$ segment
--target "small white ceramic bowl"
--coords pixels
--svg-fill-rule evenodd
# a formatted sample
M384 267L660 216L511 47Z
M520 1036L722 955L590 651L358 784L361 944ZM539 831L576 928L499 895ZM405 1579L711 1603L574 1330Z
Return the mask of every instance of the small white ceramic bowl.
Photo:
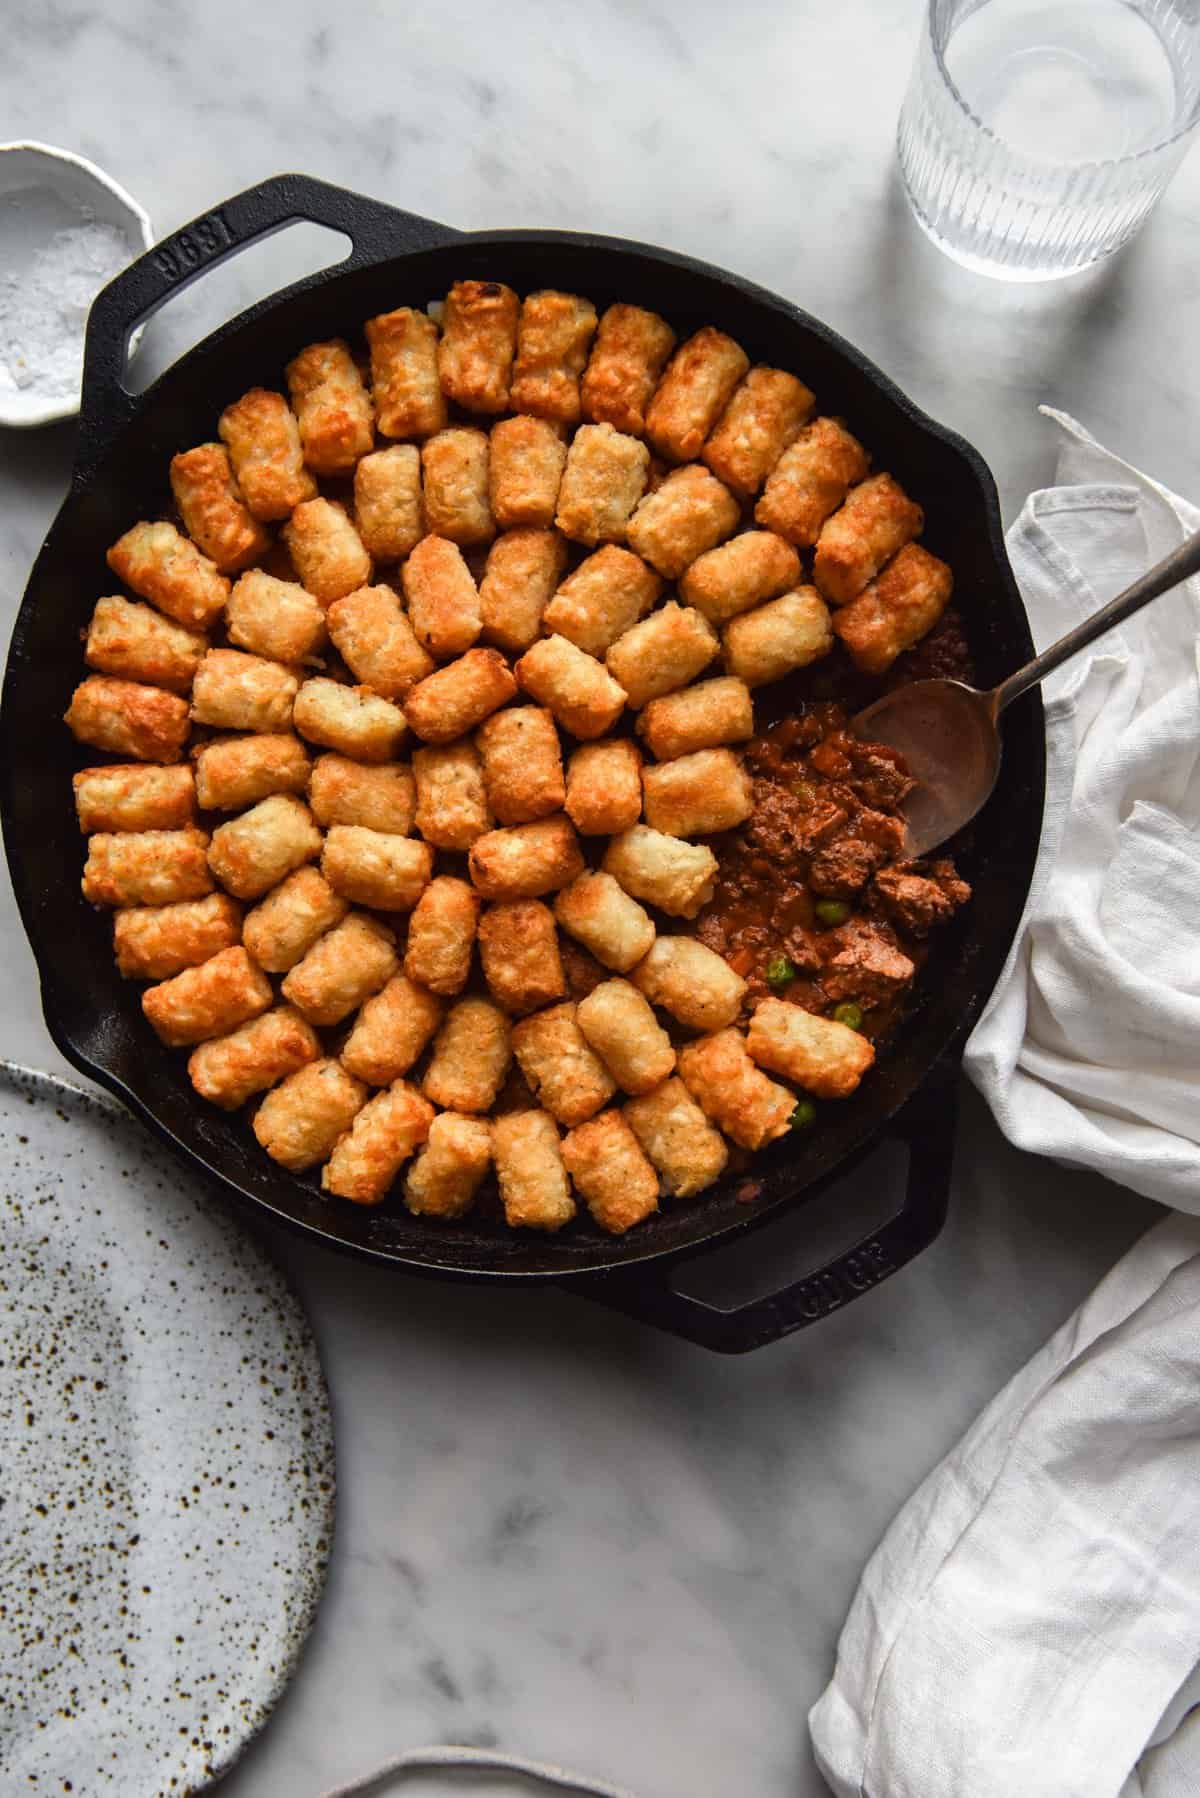
M88 217L116 228L129 242L129 262L154 244L151 222L143 208L99 167L71 152L39 143L24 141L0 144L0 271L19 280L38 249L57 231L70 224L72 213L79 222ZM48 398L34 387L18 388L4 369L0 369L0 425L31 427L74 416L79 412L79 396ZM35 203L16 206L9 197L27 191L43 197Z

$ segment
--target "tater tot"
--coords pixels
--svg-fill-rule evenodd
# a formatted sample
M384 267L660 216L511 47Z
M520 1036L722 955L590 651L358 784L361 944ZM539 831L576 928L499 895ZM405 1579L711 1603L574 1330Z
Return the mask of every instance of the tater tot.
M249 513L258 520L270 522L287 518L296 505L316 496L317 488L312 475L305 466L297 419L282 394L254 387L221 413L217 432L227 448L238 487Z
M630 977L636 986L654 1004L665 1008L685 1027L700 1032L711 1033L733 1023L739 1013L746 990L746 983L718 954L691 936L658 936Z
M603 1107L618 1089L610 1074L592 1050L577 1023L575 1003L567 1002L540 1012L513 1027L513 1050L523 1075L535 1098L561 1124L569 1128L585 1121Z
M491 429L489 448L489 501L495 523L500 530L525 527L544 528L552 526L568 447L558 429L548 421L523 414L497 422Z
M407 977L440 996L453 996L463 990L469 975L481 903L478 893L466 881L442 874L433 879L422 894L410 919L404 963Z
M645 433L654 450L671 462L687 462L698 456L705 441L749 367L749 360L735 340L711 326L704 326L676 350L646 410Z
M354 476L354 501L355 523L366 550L378 562L398 561L409 554L423 535L420 454L414 445L395 445L366 456L357 464Z
M392 763L364 765L341 755L331 753L318 757L312 771L309 804L320 825L360 825L378 831L407 835L411 832L415 811L415 784L412 771L406 764Z
M210 868L223 887L240 899L255 899L277 884L289 873L321 852L322 838L307 805L293 795L276 795L266 798L246 812L217 827L213 832L208 854Z
M561 635L591 656L602 657L607 649L655 605L663 585L659 575L630 550L609 543L586 558L559 587L546 608L542 622L547 632Z
M300 961L321 935L341 922L349 910L348 901L335 892L323 875L314 867L304 865L290 874L246 915L241 937L249 953L267 972L286 973Z
M754 730L753 705L750 692L744 682L734 676L720 676L650 701L638 717L637 729L651 752L661 763L700 750L750 739Z
M411 911L432 876L433 850L427 843L359 826L335 825L327 831L321 857L322 872L335 890L354 902L380 911Z
M132 527L107 552L108 565L133 591L182 624L196 630L207 630L222 613L230 590L230 581L217 570L216 565L169 522L141 522Z
M269 981L241 946L229 946L204 962L148 989L142 994L142 1010L161 1040L169 1047L185 1046L227 1033L270 1008L274 997Z
M420 1057L439 1026L444 1009L440 1000L403 974L396 974L375 994L363 1002L342 1050L342 1063L354 1076L372 1086L387 1086L409 1071Z
M393 932L379 922L360 913L352 913L330 931L324 932L282 981L282 995L316 1027L336 1025L384 985L399 969Z
M853 1092L875 1059L875 1049L863 1035L839 1021L814 1015L796 1004L769 997L757 1003L746 1036L749 1054L758 1065L781 1075L814 1096L827 1099L844 1098Z
M612 875L601 871L586 871L557 895L554 906L554 917L560 926L589 950L604 966L618 973L627 973L647 954L655 941L655 927L642 906L625 892Z
M399 701L433 670L435 664L414 633L413 623L405 614L393 589L384 583L360 588L336 601L328 609L328 628L331 639L358 682L386 700Z
M552 530L519 529L505 532L492 544L480 589L480 604L484 637L503 648L514 652L527 650L541 632L543 617L566 564L567 546L560 533Z
M576 1208L561 1155L558 1130L552 1117L545 1111L520 1111L495 1118L492 1128L492 1150L500 1194L509 1227L558 1231L575 1216Z
M195 756L195 780L198 803L205 810L239 811L273 793L304 793L309 781L311 762L302 742L293 734L265 732L217 739L200 747Z
M465 735L513 697L518 685L503 656L496 650L476 647L424 679L409 695L404 706L404 716L416 735L428 743L443 743Z
M467 1213L491 1163L491 1125L484 1119L443 1112L434 1117L427 1140L405 1180L404 1203L413 1215L455 1219Z
M457 1002L448 1012L435 1041L432 1057L422 1085L427 1098L444 1109L474 1114L489 1111L508 1071L512 1055L510 1025L505 1013L489 1000L468 997Z
M84 832L102 832L165 830L181 828L192 822L196 805L196 792L192 769L183 765L151 766L140 764L115 764L84 769L73 775L73 786L79 829Z
M718 867L715 855L706 845L690 844L639 823L611 840L601 865L634 897L673 916L693 918L711 898Z
M563 998L567 988L551 909L537 900L518 900L489 906L480 918L478 934L481 965L491 995L503 1009L520 1016Z
M307 465L317 474L330 475L351 471L358 460L374 447L373 405L346 342L336 339L309 345L287 365L286 378Z
M105 751L152 762L171 763L180 760L189 729L189 711L187 699L153 687L100 674L87 677L75 690L64 720L78 741Z
M455 282L446 298L442 323L444 332L437 347L437 363L441 386L448 398L470 412L499 413L508 408L510 376L515 353L520 301L511 289L497 282L469 280Z
M195 722L232 730L275 733L287 731L292 722L293 705L301 683L290 669L272 660L228 648L208 650L194 678L190 714Z
M642 758L635 744L627 739L611 739L606 741L581 745L570 757L567 772L565 808L576 828L583 835L614 836L634 826L642 814Z
M230 642L241 649L277 662L300 662L312 656L325 641L325 614L319 602L298 583L281 580L257 568L240 575L227 604L226 625Z
M617 303L607 309L600 321L592 353L581 381L582 414L590 420L609 423L621 431L640 436L645 428L645 410L676 339L673 329L655 313L633 305Z
M345 507L319 496L296 507L282 531L284 541L303 586L325 606L370 583L372 570L371 559Z
M737 525L741 510L734 495L706 470L694 464L672 471L661 484L642 499L629 522L626 533L628 545L667 579L679 578L697 558L729 536Z
M170 463L170 484L188 535L223 574L241 570L266 552L271 540L268 532L249 512L235 483L228 452L222 443L205 443L173 457Z
M855 598L901 548L920 533L925 518L921 507L911 500L890 474L880 473L851 489L841 507L827 519L818 536L813 561L813 582L824 598L833 605L844 604Z
M609 424L580 425L571 443L558 495L555 523L565 536L588 545L623 540L629 520L646 488L649 469L649 452L640 440L614 430Z
M620 1112L614 1109L603 1113L569 1131L561 1146L563 1162L594 1220L609 1233L620 1235L658 1209L659 1178Z
M577 1004L576 1021L589 1044L622 1090L634 1095L650 1090L673 1072L675 1065L675 1052L667 1034L658 1023L647 1000L628 980L616 979L603 982Z
M160 905L123 907L114 914L114 950L118 970L124 978L161 981L211 958L222 950L237 944L241 934L241 909L224 894L213 893L204 898Z
M92 904L111 906L160 906L179 901L199 899L212 892L214 883L207 863L208 833L190 826L180 830L161 830L116 833L98 832L89 837L81 887L84 897Z
M681 596L718 628L736 616L795 587L800 579L800 560L795 550L782 538L768 531L745 531L697 558L678 582Z
M689 1092L712 1122L742 1148L756 1150L787 1133L796 1101L789 1090L769 1080L750 1058L743 1035L732 1026L684 1045L679 1052L679 1072Z
M758 365L750 370L736 389L702 450L703 461L726 485L746 496L757 491L808 418L814 405L814 394L795 376L779 369Z
M252 1096L319 1058L320 1044L310 1025L291 1008L281 1005L239 1026L232 1033L200 1043L188 1060L188 1073L193 1086L202 1098L226 1110L236 1110Z
M627 702L625 688L597 661L563 637L554 634L533 644L515 665L514 673L522 688L550 711L563 729L582 741L603 736L612 726Z
M651 828L679 838L709 835L734 828L750 816L753 808L751 780L734 752L723 747L698 751L671 761L644 768L643 779L645 820Z
M360 1204L375 1205L383 1200L403 1165L426 1138L435 1114L432 1108L414 1088L399 1080L367 1102L355 1116L348 1131L339 1139L322 1171L321 1184L324 1191Z
M482 760L482 773L487 802L498 823L511 826L536 820L563 809L565 786L560 745L552 714L542 707L516 705L496 713L478 729L476 740Z
M659 1174L666 1193L681 1198L692 1197L714 1183L728 1163L728 1150L719 1132L713 1128L678 1076L673 1076L648 1093L628 1100L621 1111L642 1149Z
M729 673L753 687L773 681L828 654L834 643L830 613L820 595L811 586L802 587L730 620L723 633L724 660Z
M854 600L834 613L831 628L846 646L857 667L870 674L885 673L897 656L920 640L940 618L949 602L953 586L953 573L946 564L913 542L902 548L891 563Z
M328 1058L309 1063L268 1093L255 1114L252 1127L260 1145L270 1157L293 1172L302 1172L326 1159L367 1099L367 1088L336 1061Z
M496 900L539 897L565 886L581 872L584 864L573 827L565 816L559 814L526 824L489 833L479 838L470 850L469 863L472 882L485 898Z
M823 523L843 502L850 488L866 477L870 460L859 441L836 419L821 416L805 427L779 459L754 510L756 521L796 546L807 547L816 543Z
M403 439L427 437L443 428L448 415L438 376L437 359L438 329L426 312L404 306L367 320L363 329L370 351L371 379L378 429L385 437Z
M449 427L426 441L421 450L424 513L427 531L462 547L489 542L496 532L490 506L488 438L485 432L474 427Z
M624 633L607 652L604 665L627 694L630 706L637 709L656 698L687 685L719 654L719 637L707 620L697 611L670 601Z
M377 764L394 761L408 733L404 713L394 704L364 687L350 687L321 676L304 682L296 697L294 711L295 728L307 739L355 760Z
M511 382L510 401L512 409L572 426L578 422L581 412L579 382L597 324L597 315L590 300L550 289L528 294L521 309L518 327L516 359Z
M415 827L428 844L445 850L464 851L493 826L487 800L480 757L469 739L447 744L432 746L413 752L413 769L416 785Z
M205 637L161 616L150 607L115 595L99 599L93 612L86 639L85 660L90 667L102 673L186 693L208 645Z
M410 627L423 649L425 665L418 680L433 672L435 661L446 661L463 653L475 643L483 625L479 590L458 546L444 537L429 534L416 545L401 571Z

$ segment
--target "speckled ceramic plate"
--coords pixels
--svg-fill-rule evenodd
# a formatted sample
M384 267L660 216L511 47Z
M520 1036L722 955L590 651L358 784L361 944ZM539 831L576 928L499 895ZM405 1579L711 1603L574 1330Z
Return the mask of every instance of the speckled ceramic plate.
M124 1112L63 1082L0 1063L0 1791L177 1798L203 1789L228 1768L277 1702L299 1657L323 1587L333 1523L334 1469L330 1413L317 1351L300 1307L277 1271L215 1204L204 1201Z

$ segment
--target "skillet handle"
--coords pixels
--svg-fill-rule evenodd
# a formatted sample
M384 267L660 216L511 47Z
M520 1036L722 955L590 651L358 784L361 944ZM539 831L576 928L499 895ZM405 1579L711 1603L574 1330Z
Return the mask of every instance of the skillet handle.
M134 332L175 293L254 242L299 221L320 224L348 235L354 247L338 268L342 273L369 266L403 253L443 245L461 235L451 228L305 175L281 174L254 185L205 213L143 254L103 289L91 307L86 334L77 474L94 467L140 403L124 386L129 344ZM292 295L324 279L327 271L320 271L285 290Z

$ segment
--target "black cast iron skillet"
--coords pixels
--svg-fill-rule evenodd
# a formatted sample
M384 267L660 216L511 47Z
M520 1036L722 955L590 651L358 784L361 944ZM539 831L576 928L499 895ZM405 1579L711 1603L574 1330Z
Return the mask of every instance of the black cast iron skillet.
M483 1219L442 1225L412 1218L395 1203L375 1212L321 1199L315 1180L292 1177L261 1154L246 1124L205 1105L192 1093L181 1057L162 1053L140 1014L139 988L121 982L112 963L109 920L80 899L81 843L72 807L71 773L86 760L59 721L82 674L80 635L106 582L104 549L137 518L157 516L168 503L167 466L173 452L212 437L218 412L251 385L281 385L284 362L312 339L358 331L362 319L402 304L425 305L463 276L499 279L522 291L549 285L588 294L600 309L619 298L651 306L681 333L715 322L758 360L795 370L871 447L877 467L894 469L927 510L926 543L952 564L980 684L988 687L1032 655L1032 640L1004 551L995 483L975 450L925 416L861 354L822 324L764 290L702 262L635 243L574 233L515 231L466 234L301 176L278 176L233 198L143 256L99 295L89 322L78 457L70 491L36 560L13 633L0 714L0 809L18 906L38 964L47 1025L65 1057L131 1108L188 1163L278 1219L332 1245L416 1272L509 1282L554 1279L716 1350L740 1351L777 1338L832 1311L900 1267L933 1240L946 1216L958 1051L999 973L1019 923L1035 859L1043 797L1042 712L1036 693L1019 702L1006 722L1005 767L963 871L976 889L972 905L941 937L925 970L921 999L887 1054L852 1100L823 1109L818 1132L765 1151L754 1168L762 1196L747 1205L743 1176L731 1177L697 1202L673 1206L618 1240L582 1221L557 1238L515 1234ZM673 1289L666 1264L734 1236L818 1190L888 1133L909 1144L909 1172L902 1207L883 1227L818 1273L741 1308L723 1310ZM130 333L176 290L255 239L302 219L346 232L354 246L347 260L251 308L190 351L139 399L123 386Z

